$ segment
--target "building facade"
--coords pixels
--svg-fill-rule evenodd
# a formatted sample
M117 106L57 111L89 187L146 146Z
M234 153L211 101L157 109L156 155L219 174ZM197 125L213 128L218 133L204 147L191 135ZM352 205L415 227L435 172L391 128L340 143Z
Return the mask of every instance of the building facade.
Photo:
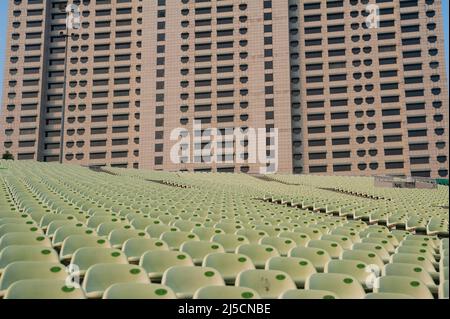
M448 178L448 87L445 69L444 35L440 0L251 0L90 0L68 1L79 6L82 28L66 31L66 0L10 0L9 26L1 118L0 150L9 151L19 160L59 161L81 165L112 166L155 169L259 173L264 166L268 172L361 175L398 175Z

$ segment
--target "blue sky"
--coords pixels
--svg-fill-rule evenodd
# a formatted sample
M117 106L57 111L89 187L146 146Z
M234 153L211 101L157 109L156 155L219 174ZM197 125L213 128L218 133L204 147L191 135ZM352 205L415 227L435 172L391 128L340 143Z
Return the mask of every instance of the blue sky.
M3 69L5 59L6 41L7 14L7 9L9 0L0 0L0 102L2 97ZM442 9L444 16L444 24L446 56L447 76L449 73L449 12L449 0L442 0Z

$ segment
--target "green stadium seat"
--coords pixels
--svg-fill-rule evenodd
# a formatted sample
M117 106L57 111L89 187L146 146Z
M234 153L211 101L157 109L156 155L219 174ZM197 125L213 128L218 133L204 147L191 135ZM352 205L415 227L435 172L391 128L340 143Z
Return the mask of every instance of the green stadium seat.
M70 264L75 265L79 268L81 276L83 276L88 269L90 267L97 264L103 263L128 264L127 258L124 253L117 249L110 248L94 247L84 247L76 250L73 255Z
M292 230L295 232L296 232L308 235L311 240L318 240L321 238L322 234L322 232L318 229L314 227L309 227L299 226L301 227L296 227Z
M139 264L141 267L145 269L148 276L153 282L159 282L162 278L165 271L169 268L173 266L194 266L192 259L188 254L181 252L173 251L156 250L152 251L148 251L142 255Z
M375 244L375 245L383 247L389 255L394 253L395 252L395 248L388 240L384 239L371 237L372 238L367 237L362 239L361 243L364 244L368 243L369 244ZM388 261L389 259L388 255L386 258L385 256L385 261ZM363 247L365 246L360 246Z
M281 256L287 256L290 250L296 247L297 247L297 245L293 240L289 238L275 237L269 236L271 237L264 237L260 240L260 244L267 245L274 247L275 247Z
M40 227L45 230L46 230L49 224L54 221L61 221L66 220L71 221L76 220L75 216L70 214L47 214L43 216L42 217L39 223L39 227Z
M109 236L112 231L116 230L128 230L132 229L132 226L126 222L104 222L99 225L96 229L96 233L100 236Z
M265 231L261 230L249 229L240 229L236 231L236 235L242 236L246 237L251 244L258 244L261 239L268 236L268 235Z
M150 280L148 278L144 269L136 265L124 264L95 264L86 271L82 286L88 298L95 299L102 298L105 290L114 284L121 283L135 283L150 284Z
M320 239L322 240L312 240L308 242L307 247L311 248L315 248L325 250L330 256L330 257L335 259L339 258L343 251L343 249L341 245L337 242L328 240L324 240Z
M385 240L389 242L392 246L396 247L399 245L399 241L395 235L391 233L390 234L378 233L369 233L367 237L368 239L375 238Z
M372 271L377 269L371 269L368 265L363 262L356 260L331 260L325 267L325 273L334 273L347 275L351 276L357 280L364 288L373 288L371 287L366 287L373 283L374 275ZM378 271L377 275L380 275L380 271Z
M213 253L206 255L201 266L205 267L210 267L215 269L219 271L226 284L234 284L237 276L239 273L246 270L255 269L254 265L251 259L245 255L241 254L225 253Z
M423 256L418 254L404 253L396 253L391 256L391 258L390 262L393 263L401 263L412 264L420 266L426 271L434 278L432 279L437 279L439 278L439 274L436 270L434 265L427 258Z
M47 237L52 238L53 238L54 234L59 227L67 225L71 225L74 226L78 224L81 226L83 225L82 223L78 221L73 219L74 220L57 220L53 221L47 226L46 233Z
M199 238L200 240L205 241L211 241L211 238L216 235L218 234L222 234L226 233L222 230L218 228L208 227L195 226L192 230L192 233L196 234Z
M211 239L211 241L220 244L225 250L225 251L230 253L235 252L237 247L244 244L249 244L248 240L245 236L227 233L225 234L220 234L214 235Z
M51 279L29 279L18 281L11 285L5 294L4 299L46 299L44 300L53 299L86 299L85 295L82 289L71 286L67 286L65 280Z
M310 247L296 247L289 252L289 257L296 257L305 259L310 261L318 272L323 272L325 266L332 258L326 250L318 248Z
M433 297L426 285L416 278L404 276L382 276L384 277L377 278L374 285L374 293L397 293L409 295L417 299L433 299Z
M22 261L17 261L9 264L4 270L0 279L0 296L4 296L8 288L14 283L21 280L32 279L55 279L66 280L67 274L65 271L65 267L59 263L51 262Z
M326 235L322 235L321 240L324 240L338 243L342 248L343 249L351 249L353 244L352 240L348 236L340 235L324 234Z
M125 283L117 283L112 285L104 291L103 299L176 299L176 296L172 289L166 286L159 284L136 283L132 282Z
M208 267L178 266L173 266L165 271L162 280L162 284L170 287L179 299L188 299L192 298L197 290L206 286L225 286L224 282L220 274L216 269Z
M102 237L95 236L89 235L70 235L63 241L60 252L60 261L66 261L70 260L77 249L85 247L93 247L112 248L109 242L106 238Z
M366 251L370 251L374 253L385 263L386 263L390 260L390 256L389 252L385 249L383 245L379 244L362 242L360 243L356 243L352 246L352 250L355 251L360 251L358 250Z
M180 246L184 243L188 241L199 241L199 240L198 236L194 234L189 232L175 231L169 231L161 234L160 239L167 243L170 249L173 250L179 250Z
M32 232L22 233L24 232L14 232L3 235L0 239L0 251L6 247L13 245L25 245L29 246L31 245L48 247L52 247L50 241L47 237L43 235L35 234Z
M279 252L277 251L275 247L269 245L257 244L244 244L236 248L236 253L245 255L249 257L257 269L264 269L267 261L272 257L276 256L280 256Z
M150 225L145 228L145 232L152 238L154 238L159 239L163 233L173 231L171 232L175 232L179 231L179 229L175 227L163 224L153 224L151 225Z
M86 226L93 229L97 229L101 224L111 222L115 223L119 223L121 219L115 216L111 216L110 214L96 214L94 215L89 217L86 223Z
M15 223L11 223L9 224L5 224L0 226L0 238L4 235L10 233L19 232L32 233L41 235L44 233L43 232L40 228L35 225L19 224Z
M329 291L333 292L341 298L344 299L363 299L365 296L365 292L362 286L357 279L352 276L346 274L326 273L318 273L310 276L307 280L305 286L306 289L321 290Z
M168 245L163 241L159 239L151 238L130 238L123 243L122 249L130 263L138 263L144 253L148 251L168 251L169 249Z
M150 239L150 237L144 230L132 229L115 229L110 232L108 238L109 242L111 243L112 247L116 248L121 249L125 241L132 238L146 238Z
M189 241L182 244L180 248L180 252L184 252L190 255L195 265L200 266L202 263L205 256L211 253L224 253L225 249L219 244L214 242L204 241Z
M383 261L374 251L370 250L351 250L349 251L347 250L342 253L341 258L341 259L346 260L355 260L360 261L370 266L373 265L377 267L381 270L384 266L384 262Z
M284 232L280 232L278 236L282 238L287 238L293 240L297 247L298 246L306 247L308 242L311 240L309 236L306 234L301 233L297 232L289 231L282 231Z
M43 246L37 246L33 245L29 246L25 245L13 245L6 247L0 251L0 276L4 269L11 263L19 261L28 261L45 262L49 262L58 263L59 261L57 252L51 248Z
M260 299L259 294L255 290L248 288L244 287L222 286L207 286L199 289L194 293L193 299Z
M24 224L33 226L37 226L37 224L31 219L27 217L27 215L24 216L26 217L20 217L20 215L17 217L7 217L1 218L0 216L0 226L2 226L6 224Z
M305 259L292 257L272 257L267 261L265 269L268 270L277 270L282 271L288 274L292 279L295 283L298 288L304 288L305 283L307 279L311 275L316 273L316 270L312 264L312 263Z
M280 295L279 299L339 299L338 294L337 296L334 292L321 290L305 290L296 289L292 290L289 290Z
M244 287L254 289L262 298L267 299L276 299L284 293L289 290L296 289L296 286L294 282L287 273L281 271L275 270L261 270L248 270L241 272L238 276L236 280L236 286L240 287Z
M411 264L391 263L393 264L388 264L384 267L382 272L383 276L404 276L416 279L425 284L432 293L438 293L438 288L430 274L424 269L417 265Z
M53 247L61 247L62 244L64 240L68 237L72 235L97 235L95 231L94 230L82 225L83 224L77 224L75 225L67 225L59 227L55 232L52 239L52 243Z
M143 230L150 225L158 225L163 224L159 219L155 218L145 217L140 216L133 218L130 222L131 226L136 229Z

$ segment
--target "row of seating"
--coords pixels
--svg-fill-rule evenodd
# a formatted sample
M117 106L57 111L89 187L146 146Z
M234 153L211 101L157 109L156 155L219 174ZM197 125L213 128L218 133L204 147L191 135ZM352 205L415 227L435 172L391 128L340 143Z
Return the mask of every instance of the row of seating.
M47 287L51 298L73 297L78 298L205 298L209 296L259 298L448 298L448 238L441 240L437 237L448 234L448 218L441 209L422 202L406 203L412 195L407 192L386 195L378 200L357 197L323 189L324 180L332 181L334 177L291 177L301 182L286 182L286 176L274 176L278 181L269 181L242 174L173 173L104 168L109 174L95 172L83 167L29 162L1 162L7 168L0 172L0 289L5 298L32 297L35 285ZM81 288L73 288L62 280L67 278L66 266L80 271ZM42 271L25 275L19 271L21 262L27 267L42 265ZM181 278L182 270L198 279L187 286ZM96 269L105 269L111 266L111 276L102 277ZM423 191L439 199L443 189ZM436 225L434 232L429 226L432 220ZM47 277L48 272L57 277Z

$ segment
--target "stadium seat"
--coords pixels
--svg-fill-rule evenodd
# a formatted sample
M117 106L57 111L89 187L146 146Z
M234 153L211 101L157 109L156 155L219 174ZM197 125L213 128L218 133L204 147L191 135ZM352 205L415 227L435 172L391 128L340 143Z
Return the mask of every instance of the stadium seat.
M161 234L160 239L167 243L170 249L173 250L179 250L180 246L184 243L188 241L199 241L199 240L198 236L194 234L189 232L175 231L169 231Z
M175 227L163 224L154 224L150 225L145 228L145 232L152 238L154 238L159 239L163 233L172 231L175 232L179 231L179 229Z
M343 251L343 249L341 245L337 242L333 241L320 239L321 240L312 240L308 242L307 247L312 248L322 249L328 253L330 257L335 259L339 258Z
M349 275L358 280L359 283L365 288L372 288L371 285L376 275L380 275L380 269L371 269L368 265L363 262L356 260L331 260L325 267L325 273L333 273ZM377 271L374 273L375 270L379 270Z
M305 259L292 257L272 257L267 261L265 269L268 270L277 270L282 271L288 274L295 283L298 288L304 288L305 283L306 279L313 274L315 274L316 270L312 264L312 263Z
M64 240L68 237L72 235L96 235L96 232L94 230L82 225L83 224L77 224L75 225L65 225L58 228L55 232L52 239L52 243L53 247L61 247L62 244Z
M19 261L51 262L58 263L59 261L57 252L51 248L43 246L12 245L7 247L0 251L0 276L4 269L11 263Z
M236 248L236 253L245 255L249 257L257 269L264 269L267 261L272 257L279 256L278 252L273 246L258 244L244 244Z
M367 237L368 238L376 238L384 240L387 240L392 246L396 247L399 245L399 241L398 240L392 233L388 234L380 233L369 233Z
M155 251L148 251L142 255L139 264L142 268L144 268L148 276L153 282L157 282L161 281L163 274L166 270L172 266L194 266L192 259L188 254L181 252L175 251L171 251L157 250Z
M168 251L169 249L168 245L163 241L158 239L152 238L130 238L123 243L122 249L130 263L138 263L141 257L145 252L150 251Z
M103 299L176 299L176 296L172 289L166 286L159 284L152 284L142 283L128 282L126 283L117 283L110 286L105 290L103 295Z
M211 241L211 238L216 235L219 234L224 234L224 231L218 228L208 227L195 226L192 230L192 233L196 234L199 238L200 240L207 241Z
M116 230L112 230L109 234L108 239L114 249L115 248L121 249L125 241L132 238L150 238L150 237L145 231L136 229L114 229Z
M255 290L248 288L244 287L222 286L207 286L199 289L194 293L193 299L260 299L259 294Z
M437 279L439 278L439 274L436 270L433 264L427 258L423 256L418 254L404 253L396 253L391 256L391 258L390 262L393 263L401 263L412 264L420 266L426 271L434 278L432 279Z
M417 279L412 277L402 276L382 276L384 277L377 278L375 282L373 291L376 293L397 293L409 295L417 299L433 299L433 297L427 286Z
M246 228L247 229L240 229L236 231L236 235L238 235L246 237L251 244L258 244L261 239L268 236L268 235L265 231L261 230L250 229Z
M163 223L159 220L160 219L154 218L140 216L134 218L130 221L130 225L135 229L143 230L150 225L158 225Z
M3 235L0 239L0 251L6 247L13 245L26 245L30 246L31 245L48 247L52 247L50 241L47 237L43 235L35 234L32 232L22 233L24 232L14 232Z
M4 224L0 226L0 238L4 235L9 233L18 232L32 233L36 235L42 235L43 231L38 227L34 225L20 224L14 223L10 223L8 224Z
M193 298L195 292L199 289L206 286L225 286L224 282L220 274L216 269L208 267L178 266L173 266L165 271L162 280L162 284L171 288L179 299L189 299Z
M319 272L323 272L325 265L331 260L331 256L329 255L327 251L319 248L309 247L296 247L291 250L289 254L290 257L296 257L308 260L312 263L315 269Z
M88 269L90 267L97 264L104 263L127 264L128 262L126 257L124 253L117 249L110 248L92 247L84 247L76 250L73 254L70 264L78 267L82 277Z
M426 270L421 267L417 265L412 264L392 263L393 264L388 264L384 267L382 272L383 276L404 276L417 279L418 280L427 286L431 293L438 293L438 288L433 280L431 276Z
M318 229L317 228L300 226L301 227L296 227L292 230L295 232L296 232L308 235L311 240L318 240L322 236L322 232Z
M366 237L361 240L361 243L366 243L378 245L382 247L387 251L389 255L394 253L395 251L395 246L391 244L391 242L385 239L372 237ZM387 257L386 260L389 260L389 257Z
M298 246L306 247L308 242L311 240L309 236L306 234L301 233L297 232L289 231L281 231L278 236L282 238L287 238L293 240L297 247Z
M279 299L339 299L338 294L337 296L334 292L321 290L305 290L296 289L292 290L289 290L280 295Z
M64 266L58 263L52 262L21 261L17 261L9 264L4 270L0 279L0 296L3 296L8 288L14 283L21 280L30 279L56 279L65 280L67 276Z
M342 299L361 299L365 297L365 292L363 288L357 279L352 276L346 274L326 273L318 273L310 276L307 280L305 286L306 289L321 290L329 291L333 292L337 295Z
M260 240L260 244L272 246L278 251L281 256L287 256L290 250L298 246L297 245L293 240L289 238L277 237L269 236L271 237L264 237Z
M238 246L245 244L249 244L249 242L247 238L241 235L227 233L225 234L220 234L214 235L211 239L211 241L220 244L225 250L227 252L231 253L235 251Z
M241 272L238 276L236 280L236 286L240 287L244 287L254 289L262 298L267 299L276 299L285 292L289 290L296 289L296 286L294 282L287 273L281 271L275 270L261 270L248 270Z
M45 230L46 230L49 224L54 221L58 221L67 220L67 221L76 220L75 216L68 214L45 214L41 219L39 223L39 227L40 227Z
M211 253L216 253L214 252L222 253L226 250L219 244L214 242L204 241L189 241L182 244L179 250L188 254L192 259L195 265L201 265L205 256Z
M84 292L81 288L77 288L73 286L67 286L65 280L51 279L28 279L18 281L11 285L6 292L4 299L80 299L86 299Z
M226 284L234 284L237 276L239 273L246 270L255 269L254 265L251 259L245 255L236 253L237 254L229 253L213 253L206 255L201 266L205 267L210 267L216 269L220 273Z
M360 261L366 264L367 265L372 265L376 266L380 270L384 267L384 263L382 259L374 252L370 250L347 250L342 252L341 259L346 260L355 260Z
M105 238L89 235L70 235L63 241L60 252L60 260L63 261L70 260L77 249L85 247L94 247L111 248L109 241Z
M122 283L135 283L150 284L150 281L146 275L145 270L137 265L123 264L95 264L86 271L82 286L88 298L93 299L102 298L105 290L113 284Z
M383 246L378 244L361 242L362 243L356 243L352 246L352 250L355 251L361 251L359 250L366 251L370 251L376 254L383 262L383 263L387 263L388 262L390 258L390 254L389 253Z

